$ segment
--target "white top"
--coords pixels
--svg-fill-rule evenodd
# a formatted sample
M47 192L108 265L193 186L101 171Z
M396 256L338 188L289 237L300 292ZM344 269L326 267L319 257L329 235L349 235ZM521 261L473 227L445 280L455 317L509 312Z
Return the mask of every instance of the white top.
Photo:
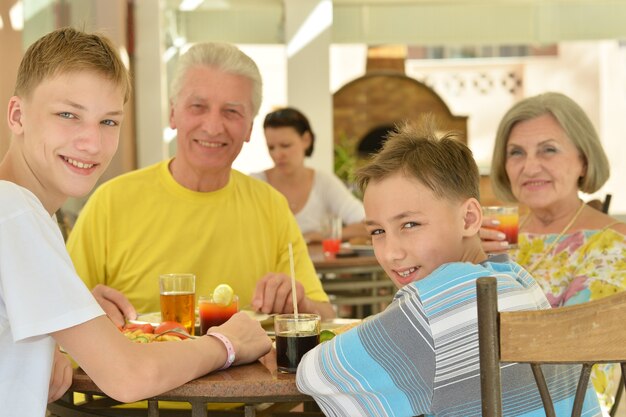
M45 416L55 341L49 334L90 320L104 313L91 294L77 275L66 251L62 235L57 224L34 194L28 190L8 181L0 181L0 393L1 415L5 417Z
M338 177L333 174L316 170L314 172L313 185L305 206L297 213L295 213L295 217L302 233L322 230L325 219L330 215L341 217L344 224L351 224L363 221L365 215L362 202L353 195L346 187ZM268 183L265 171L249 174Z

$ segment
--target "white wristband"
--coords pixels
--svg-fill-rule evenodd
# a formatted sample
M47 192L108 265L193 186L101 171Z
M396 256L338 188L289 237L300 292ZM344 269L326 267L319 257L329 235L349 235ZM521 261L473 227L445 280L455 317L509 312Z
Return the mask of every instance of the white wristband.
M227 337L220 333L216 332L210 332L206 335L215 337L223 343L227 351L227 358L223 366L217 370L223 370L228 368L232 365L235 360L235 351L233 346L231 342Z

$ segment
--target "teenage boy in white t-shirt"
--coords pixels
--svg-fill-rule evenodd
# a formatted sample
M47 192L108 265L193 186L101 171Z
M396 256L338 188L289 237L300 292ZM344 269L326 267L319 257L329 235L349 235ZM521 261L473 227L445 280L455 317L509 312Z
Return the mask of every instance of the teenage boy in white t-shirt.
M130 77L110 41L102 36L63 27L42 37L27 50L19 68L15 93L8 104L8 124L13 136L8 151L0 165L0 402L3 416L44 416L47 401L56 400L69 386L72 377L69 362L56 352L56 344L61 345L108 396L124 402L139 400L166 391L207 373L230 365L250 362L270 351L271 342L257 321L242 313L236 315L224 325L210 329L210 335L179 343L136 344L127 339L109 319L77 275L65 248L62 236L53 216L69 196L82 196L90 191L109 163L118 145L124 105L130 93Z

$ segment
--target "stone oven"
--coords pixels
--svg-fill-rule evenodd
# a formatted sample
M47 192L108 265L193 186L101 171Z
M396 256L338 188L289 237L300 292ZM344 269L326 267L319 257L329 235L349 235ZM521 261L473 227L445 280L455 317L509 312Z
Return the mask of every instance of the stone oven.
M349 176L345 178L346 170L352 170L363 162L368 154L375 152L380 148L388 131L398 124L406 120L415 120L425 113L432 113L439 128L446 130L454 130L461 133L461 140L468 144L467 116L453 115L447 105L436 92L426 85L405 75L404 66L406 58L406 47L390 46L392 47L370 48L368 53L366 74L344 85L333 95L334 117L334 143L336 147L344 147L342 155L354 155L355 160L346 167L339 168L335 159L335 172L349 182ZM480 181L481 202L488 205L503 204L493 195L488 175L482 175Z
M446 130L455 130L462 133L463 139L467 144L467 117L453 115L444 101L428 86L404 74L404 64L405 56L390 58L373 57L368 53L367 71L365 75L354 80L343 86L333 95L334 117L334 142L351 148L360 158L378 150L386 133L396 125L406 120L416 120L423 114L432 113L439 127Z

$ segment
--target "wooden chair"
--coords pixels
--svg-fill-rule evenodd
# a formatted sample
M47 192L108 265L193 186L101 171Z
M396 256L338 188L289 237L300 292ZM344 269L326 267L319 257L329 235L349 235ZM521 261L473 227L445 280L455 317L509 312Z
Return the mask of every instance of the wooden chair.
M591 200L586 203L588 205L606 214L608 214L612 196L612 194L606 194L604 200L596 199Z
M571 416L580 416L586 389L588 385L592 365L598 363L620 363L623 382L626 369L626 330L623 325L626 314L626 291L598 300L572 306L535 311L498 312L497 288L496 279L490 276L477 279L477 296L481 387L482 417L502 417L500 362L530 363L543 403L547 417L555 416L554 409L541 368L541 364L583 364Z

